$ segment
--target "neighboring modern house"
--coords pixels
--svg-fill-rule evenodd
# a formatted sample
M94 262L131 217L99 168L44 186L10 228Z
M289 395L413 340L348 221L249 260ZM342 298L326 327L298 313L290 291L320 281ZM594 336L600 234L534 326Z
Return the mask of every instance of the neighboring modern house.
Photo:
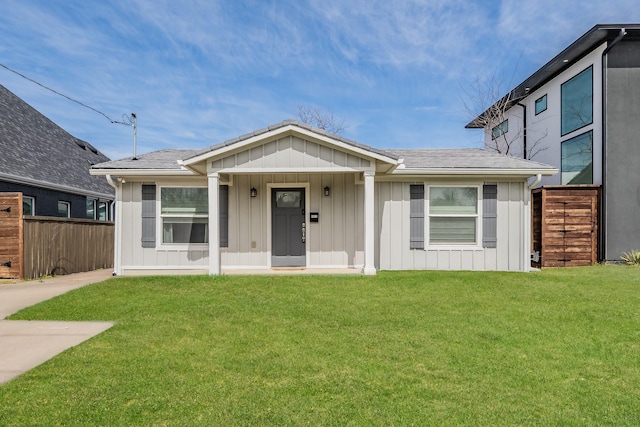
M104 179L90 175L89 170L92 165L110 160L106 156L85 141L75 138L8 90L0 84L0 192L21 192L23 196L23 215L50 216L104 220L111 220L111 207L114 197L114 190Z
M501 110L506 103L505 113L496 115L493 123L487 125L480 116L466 126L470 128L485 128L485 147L489 148L498 143L512 143L511 154L556 166L562 173L542 179L541 185L597 184L602 186L601 232L600 239L602 260L617 260L623 252L640 248L640 222L637 218L640 208L640 100L640 24L624 25L596 25L550 61L513 89L492 107Z
M447 269L526 271L530 270L530 189L527 180L557 173L555 168L539 163L505 156L478 149L454 149L378 150L294 121L286 121L203 150L164 150L92 166L91 174L104 176L116 189L115 274L198 273L218 274L231 270L265 270L273 268L352 268L373 275L379 270Z

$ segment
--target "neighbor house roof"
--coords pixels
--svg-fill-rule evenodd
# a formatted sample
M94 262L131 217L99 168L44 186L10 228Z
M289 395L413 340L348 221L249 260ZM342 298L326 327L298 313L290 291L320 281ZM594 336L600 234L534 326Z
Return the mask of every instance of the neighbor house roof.
M640 24L600 24L593 27L556 56L505 95L501 100L516 103L545 84L564 71L604 42L610 42L616 39L624 31L624 38L640 38ZM465 126L467 128L482 128L483 126L479 120L481 114ZM500 100L496 100L497 105Z
M108 161L107 157L90 144L71 135L0 84L0 180L88 196L113 199L114 190L103 178L91 176L88 171L92 165Z

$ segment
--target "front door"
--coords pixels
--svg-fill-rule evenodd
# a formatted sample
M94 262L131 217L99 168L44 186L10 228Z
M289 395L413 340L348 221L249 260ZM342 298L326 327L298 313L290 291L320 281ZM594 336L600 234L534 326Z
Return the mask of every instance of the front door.
M285 189L281 188L273 188L272 193L272 267L306 267L306 233L305 210L305 188L299 188Z

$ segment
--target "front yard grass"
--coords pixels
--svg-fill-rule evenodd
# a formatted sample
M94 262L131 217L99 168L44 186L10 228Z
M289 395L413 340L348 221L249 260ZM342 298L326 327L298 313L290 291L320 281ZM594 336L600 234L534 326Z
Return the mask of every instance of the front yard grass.
M324 426L487 425L560 425L640 425L640 268L625 266L596 266L587 268L547 270L529 274L474 272L383 272L376 276L258 276L117 278L86 287L17 313L12 319L53 320L116 320L115 327L0 387L0 426L48 425L205 425L209 426L312 425Z

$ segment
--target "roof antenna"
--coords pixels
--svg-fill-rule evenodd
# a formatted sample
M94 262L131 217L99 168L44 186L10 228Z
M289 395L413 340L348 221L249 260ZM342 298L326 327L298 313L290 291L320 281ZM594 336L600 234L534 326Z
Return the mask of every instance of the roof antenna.
M122 117L123 121L112 121L112 123L116 123L134 127L133 128L133 155L132 160L138 160L136 151L137 137L137 118L136 113L132 112L130 116L125 114L124 113Z

